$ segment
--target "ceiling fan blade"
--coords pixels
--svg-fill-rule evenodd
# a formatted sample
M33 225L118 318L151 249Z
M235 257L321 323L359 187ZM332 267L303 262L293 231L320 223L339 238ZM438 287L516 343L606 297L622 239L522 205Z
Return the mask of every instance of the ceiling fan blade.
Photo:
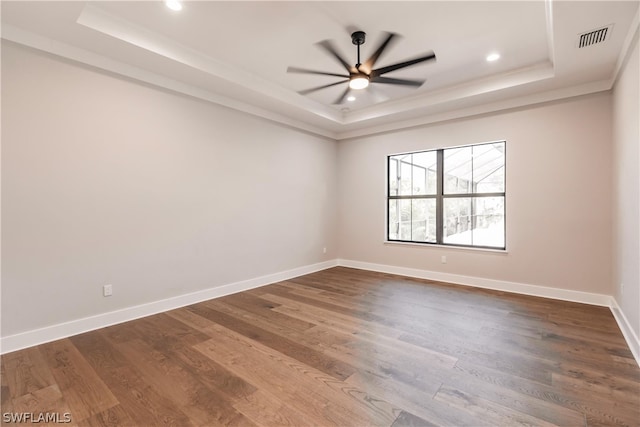
M419 87L426 81L424 80L402 79L376 76L370 79L370 82L374 83L378 83L391 84L408 86Z
M388 34L386 38L370 57L362 65L360 69L366 73L370 73L373 69L376 62L386 48L396 35L395 33L386 33Z
M371 77L376 77L386 73L417 64L425 61L432 60L436 59L435 53L431 52L423 56L410 60L380 68L372 71L371 73Z
M340 77L347 78L351 77L349 75L341 74L312 70L302 68L294 67L288 67L287 70L288 73L312 74L317 75L322 75Z
M316 87L304 90L298 92L299 94L304 95L323 89L334 86L342 84L348 82L348 80L345 80L337 82L328 84Z
M336 49L332 42L329 40L325 40L318 43L324 49L332 56L350 73L353 71L354 67L349 64L340 54Z
M350 91L350 87L347 87L345 91L337 98L335 102L333 102L334 105L338 105L342 104L345 100L347 96Z

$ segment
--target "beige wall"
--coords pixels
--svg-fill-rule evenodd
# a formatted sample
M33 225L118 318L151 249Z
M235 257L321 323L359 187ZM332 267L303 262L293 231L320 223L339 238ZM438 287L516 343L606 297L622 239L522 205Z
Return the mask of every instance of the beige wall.
M5 42L2 52L2 334L4 336L337 258L611 295L615 292L611 196L614 177L611 143L612 127L612 95L603 93L563 101L355 139L336 143L218 106L117 77ZM384 244L385 198L385 157L392 153L491 141L507 139L507 253ZM625 94L637 73L637 53L618 83L614 105L626 112L631 99ZM633 150L633 111L616 115L615 129L625 148ZM108 282L114 285L114 297L103 299L100 288ZM617 296L629 318L637 320L637 310ZM632 219L617 235L623 237L634 224ZM616 273L638 271L615 264ZM637 251L633 237L623 240ZM447 255L448 264L440 264L440 255Z
M614 179L614 248L615 258L614 271L615 297L636 335L640 336L640 174L640 121L639 54L638 35L636 34L635 43L614 87L613 98ZM624 293L621 287L624 283Z
M611 96L607 92L589 96L499 113L344 141L339 143L339 256L345 259L535 285L612 295L611 218ZM507 253L392 244L384 244L385 212L385 161L388 154L417 150L503 140L507 141ZM447 264L441 264L441 255L447 255Z
M2 46L2 336L68 321L336 258L336 142L309 135L221 107L119 78L6 42ZM113 283L114 296L102 298L102 284Z

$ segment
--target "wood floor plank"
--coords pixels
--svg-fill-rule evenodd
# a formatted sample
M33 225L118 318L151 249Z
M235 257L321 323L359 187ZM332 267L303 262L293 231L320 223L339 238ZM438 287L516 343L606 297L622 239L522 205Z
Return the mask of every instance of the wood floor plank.
M225 395L216 389L209 388L200 382L198 378L182 367L181 363L176 363L170 354L159 352L140 340L135 340L123 345L115 345L119 350L137 370L151 387L177 405L180 409L191 421L195 425L226 425L239 414L232 406L233 401L227 399Z
M255 387L196 350L190 347L186 347L178 351L172 352L171 355L181 361L181 367L186 370L192 375L198 378L200 382L209 388L223 394L227 400L234 402L241 401L258 390Z
M565 408L583 414L587 420L587 425L591 425L589 420L603 420L610 425L625 425L632 426L640 423L640 415L632 416L637 422L624 421L614 410L613 399L600 399L588 393L584 393L582 389L570 389L550 386L507 374L501 371L467 362L459 361L454 368L488 383L495 384L503 388L512 390L539 400L543 400L555 405L554 415L559 412L559 408ZM638 411L638 407L626 405L626 411Z
M341 267L336 267L233 295L204 302L0 356L1 414L71 413L71 426L196 426L261 427L284 426L358 427L445 426L640 426L640 370L608 308Z
M431 423L408 412L403 411L394 422L391 427L424 427L437 426L437 424Z
M295 405L298 410L319 406L321 411L308 415L317 418L319 423L329 422L333 425L390 425L401 411L389 404L322 372L302 364L296 359L291 358L263 344L253 341L242 335L222 327L217 327L220 333L217 339L195 346L200 351L231 369L235 369L238 364L244 365L242 371L250 374L250 378L244 378L259 388L263 388L265 384L270 384L279 390L282 395L287 396L285 403L302 402L306 400L311 403ZM241 375L239 370L236 374Z
M440 390L433 399L446 403L451 406L464 411L478 418L491 421L494 425L505 426L528 426L551 427L555 425L520 412L514 409L497 404L471 393L464 392L455 388L443 384Z
M289 317L274 311L275 304L267 300L248 294L241 293L232 296L209 301L215 309L217 303L230 305L245 312L250 313L266 322L284 327L290 330L301 331L301 332L314 326L314 324Z
M43 354L47 364L51 370L58 386L64 395L65 399L71 410L75 422L79 422L114 406L119 403L109 388L96 373L81 353L68 338L39 346Z
M478 350L476 346L470 346L452 338L453 342L436 341L420 336L406 334L399 337L400 341L405 341L409 343L456 357L460 360L469 361L489 367L504 371L516 376L529 379L547 384L551 384L551 377L553 366L553 362L513 353L507 353L496 347Z
M240 319L241 315L239 317L235 317L209 307L204 305L188 308L195 313L246 336L250 337L254 340L292 357L303 363L307 363L328 374L340 379L345 379L355 372L353 367L347 364L337 360L329 358L317 350L311 349L297 343L285 337L270 332L254 324L248 323Z
M418 387L397 380L388 376L382 377L364 370L355 374L346 381L383 398L396 406L401 407L412 415L426 421L426 425L461 426L490 426L492 425L465 413L453 411L446 405L432 399L443 383L433 382L427 387ZM414 418L404 415L414 421L418 421Z
M142 373L123 356L106 337L109 334L96 331L96 333L89 333L76 336L71 338L75 345L82 353L88 362L113 394L117 397L119 403L136 425L193 425L187 417L174 402L155 390L144 379ZM95 411L96 415L105 411Z
M31 347L19 352L14 352L3 356L3 385L7 387L11 395L15 398L22 396L28 393L40 390L56 383L51 370L45 362L40 350L36 347Z
M389 326L409 332L417 325L426 323L437 324L442 327L453 327L477 332L479 326L474 322L469 322L469 313L466 305L456 304L444 306L433 302L428 298L417 299L413 298L408 298L401 293L397 294L392 293L359 295L355 298L345 299L343 295L336 292L325 294L315 294L305 287L298 285L296 290L295 285L285 282L273 287L277 289L281 286L286 289L277 294L284 297L291 294L293 299L303 303L310 300L330 302L332 306L342 307L343 311L350 312L357 309L357 313L365 312L386 313L384 317L390 321ZM475 316L479 321L483 319L484 315ZM455 312L462 308L463 312ZM312 305L318 305L315 301ZM300 297L296 299L293 295Z
M117 405L115 406L84 420L82 424L88 427L137 427L137 425L131 418L121 405Z
M5 372L5 362L3 358L0 362L0 407L5 408L9 408L11 400L11 393L10 389L8 385L7 375ZM16 388L24 386L16 384ZM16 374L12 372L13 376Z
M255 390L257 391L247 396L233 405L235 409L252 421L259 425L267 426L281 426L286 427L307 426L320 426L320 424L316 424L313 419L310 419L303 413L286 404L282 401L272 394L262 390Z

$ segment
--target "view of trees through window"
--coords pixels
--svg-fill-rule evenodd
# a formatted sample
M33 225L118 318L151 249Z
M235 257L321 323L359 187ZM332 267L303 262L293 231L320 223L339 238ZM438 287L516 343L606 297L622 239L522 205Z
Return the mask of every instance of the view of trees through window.
M388 157L388 240L439 244L501 248L505 248L505 141L394 155Z

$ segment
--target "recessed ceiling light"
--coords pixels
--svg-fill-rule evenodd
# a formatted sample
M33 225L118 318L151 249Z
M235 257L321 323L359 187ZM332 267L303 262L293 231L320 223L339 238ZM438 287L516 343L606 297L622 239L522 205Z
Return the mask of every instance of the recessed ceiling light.
M175 11L179 11L182 10L183 7L180 1L176 0L166 0L165 3L166 6L170 9Z
M497 60L500 58L500 54L496 53L490 53L486 58L487 61L492 62Z
M354 96L349 96L348 98L347 96L347 101L348 101L352 102L356 100L356 97Z

